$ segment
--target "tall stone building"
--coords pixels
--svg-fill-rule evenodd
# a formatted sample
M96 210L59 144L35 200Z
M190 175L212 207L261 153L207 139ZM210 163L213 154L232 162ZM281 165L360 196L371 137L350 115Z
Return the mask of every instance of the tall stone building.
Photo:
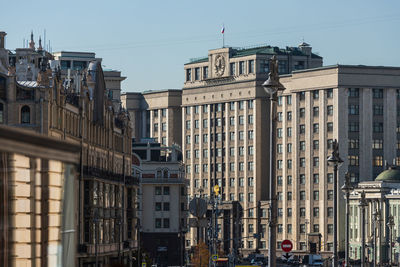
M132 258L131 253L136 247L136 221L135 206L138 181L136 177L131 176L131 141L132 131L130 127L128 114L120 108L115 110L112 99L108 97L104 74L99 61L93 61L84 67L79 78L72 82L71 75L64 75L59 67L50 68L52 56L47 53L40 53L41 57L35 58L37 51L33 43L24 56L16 57L17 61L9 60L5 47L0 47L0 55L7 55L0 59L3 69L8 69L8 73L0 72L0 115L1 123L24 128L71 142L80 146L79 175L77 181L78 188L76 195L77 201L75 219L76 245L77 251L76 266L92 266L97 262L103 265L120 260L127 263ZM29 68L22 65L33 63L30 69L33 74L29 80L19 80L27 76L19 76L14 64L20 64L21 73L23 69L30 76ZM0 34L2 45L6 34ZM32 70L37 70L37 75Z
M265 237L262 233L266 228L266 224L261 219L266 208L265 204L261 207L257 207L259 201L268 200L269 124L269 101L261 85L266 80L269 66L269 60L273 55L277 56L279 63L279 74L286 74L295 70L322 66L322 58L312 53L309 44L302 43L299 47L288 47L284 49L268 46L244 49L222 48L209 51L208 57L193 60L184 66L185 74L185 82L182 94L182 147L187 177L190 181L190 195L208 197L212 195L212 189L214 185L219 184L222 203L238 201L243 209L243 217L240 223L242 230L242 251L246 254L258 248L265 251L266 247ZM225 236L231 231L228 218L219 220L221 236ZM200 241L193 230L190 238L193 245ZM264 237L258 241L253 235L257 233ZM229 247L222 248L229 251Z
M291 74L282 76L280 80L285 88L278 100L277 144L276 151L278 206L278 242L287 239L293 240L295 253L315 248L324 252L333 250L333 167L327 165L327 157L331 152L333 140L338 139L340 156L344 162L339 169L339 191L344 182L344 175L347 170L353 182L364 181L373 181L377 175L383 171L385 163L400 163L400 127L400 68L386 67L335 65L307 70L296 71ZM344 251L344 208L339 208L338 228L339 232L339 251ZM339 207L344 207L343 194L339 192ZM320 235L320 244L313 238Z

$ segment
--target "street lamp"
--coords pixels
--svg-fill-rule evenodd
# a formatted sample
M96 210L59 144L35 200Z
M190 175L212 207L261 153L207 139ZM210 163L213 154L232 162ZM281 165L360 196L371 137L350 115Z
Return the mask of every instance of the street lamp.
M333 205L334 214L333 235L333 260L332 265L333 267L337 267L337 261L338 263L337 254L338 247L337 242L337 235L338 237L337 228L338 219L337 210L337 205L338 197L337 199L338 189L337 191L338 184L337 186L338 180L338 168L343 162L343 161L339 156L339 145L336 139L335 139L333 143L333 150L331 155L327 158L328 164L333 164L334 168L334 185L333 196L334 200Z
M361 196L361 198L359 202L359 206L361 210L361 251L360 255L361 259L361 267L364 267L366 263L365 262L365 248L366 244L365 237L365 207L369 205L368 204L365 198L365 193L366 192L362 191ZM348 246L348 243L345 245ZM346 263L347 265L347 260Z
M276 193L274 171L274 150L275 146L274 141L274 132L276 107L275 104L277 92L279 90L284 90L284 86L279 82L278 67L278 62L275 55L270 59L269 66L269 77L262 85L265 91L269 95L270 103L270 136L269 151L270 149L269 166L270 177L269 182L269 196L270 200L269 215L269 233L268 256L268 262L270 267L276 266L276 222L275 222L277 215L276 199L275 198Z
M346 267L349 266L349 218L350 217L349 210L349 205L350 191L354 190L350 180L350 176L348 172L346 172L345 178L345 182L341 189L346 195L346 215L345 234L345 261Z
M393 250L393 243L392 239L393 235L393 226L395 225L393 215L391 215L388 217L388 221L387 226L389 227L390 231L390 240L389 238L390 243L390 247L389 260L390 266L392 266Z

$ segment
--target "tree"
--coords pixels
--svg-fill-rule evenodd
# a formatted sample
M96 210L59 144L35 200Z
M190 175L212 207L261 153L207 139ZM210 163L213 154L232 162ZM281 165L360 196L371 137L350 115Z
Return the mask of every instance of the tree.
M205 243L201 241L195 248L194 254L192 260L192 262L193 266L198 267L208 267L210 256L209 252L208 247Z

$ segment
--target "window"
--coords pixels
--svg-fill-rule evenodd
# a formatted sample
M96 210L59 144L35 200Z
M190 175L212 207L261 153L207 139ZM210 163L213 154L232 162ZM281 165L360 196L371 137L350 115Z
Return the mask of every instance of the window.
M204 113L208 113L208 105L204 104L206 105L203 105L203 111Z
M253 146L249 146L248 149L248 155L253 155L254 153L254 147Z
M244 201L244 197L243 193L239 193L239 201L242 202Z
M170 209L170 203L168 202L164 202L163 205L163 210L165 211L169 211Z
M328 122L327 125L327 131L329 132L333 132L333 122Z
M292 160L290 159L288 160L287 161L287 169L292 169Z
M349 88L348 91L348 97L351 98L355 98L359 97L359 88Z
M189 174L191 173L191 166L190 165L186 165L186 173Z
M158 123L155 123L154 126L154 132L158 132Z
M208 119L203 119L203 128L208 128Z
M235 110L235 102L230 102L229 105L229 109L231 110Z
M305 217L306 213L306 209L304 208L300 208L300 217Z
M208 158L208 149L203 149L203 156L204 158Z
M305 99L305 92L304 91L302 92L297 93L299 94L299 97L300 101L304 101Z
M203 142L206 143L208 142L208 134L203 134Z
M155 221L155 228L161 228L162 223L162 219L158 218L156 218Z
M282 185L282 180L283 182L282 178L283 177L279 175L278 177L277 175L277 183L278 185Z
M277 115L277 119L279 122L283 121L283 113L282 112L278 112Z
M319 91L318 90L314 90L313 92L312 90L312 95L314 100L315 100L319 98Z
M186 81L191 81L191 69L186 69Z
M314 208L313 209L313 216L315 217L319 217L319 209L320 208L316 207Z
M248 67L249 65L249 69L248 73L254 73L254 60L249 60L249 64Z
M299 146L300 151L305 151L305 141L300 141Z
M163 186L163 195L169 195L170 194L170 190L169 186L165 186L164 188Z
M21 123L24 124L30 124L30 108L27 106L23 106L21 109Z
M161 195L161 187L160 186L156 186L155 189L155 195Z
M292 129L293 128L289 127L287 129L287 137L291 137L292 135Z
M253 124L253 115L248 115L248 124Z
M251 140L253 139L254 135L253 134L253 130L249 130L251 131L248 131L248 139Z
M254 194L252 193L248 193L248 202L253 202L254 200Z
M287 208L287 217L292 217L292 208Z
M292 103L292 97L293 96L290 95L286 96L288 106L289 105L293 104Z
M328 105L327 108L327 114L328 116L333 115L333 106L332 105Z
M381 156L374 156L373 159L373 166L382 167L383 165L383 157Z
M304 134L305 132L305 126L306 125L303 124L299 125L299 132L300 134Z
M333 224L328 224L328 229L327 230L328 234L333 234Z
M374 139L372 143L372 149L383 149L383 140L381 139Z
M283 144L277 144L277 153L280 154L283 152L282 145Z
M305 108L300 108L299 112L299 116L300 118L304 118L305 116Z
M199 142L199 135L198 134L194 136L195 138L195 143L198 144ZM218 141L218 140L217 139L217 141Z
M208 188L208 180L207 179L203 179L202 182L203 189L204 188Z
M319 224L314 224L313 227L313 232L315 233L319 233Z
M253 109L254 105L254 100L248 100L248 107L249 109Z
M219 127L222 126L222 119L220 118L216 118L215 121L215 126Z
M383 105L374 105L373 108L373 115L379 115L377 116L383 115Z
M248 185L249 187L253 187L254 185L254 178L252 177L248 177Z
M204 67L203 68L203 79L207 79L208 77L208 66Z
M239 162L239 171L244 171L244 162Z
M329 149L333 149L333 139L328 139L327 142L327 148Z
M313 165L314 167L318 167L319 165L319 157L314 157L313 160Z
M287 146L287 152L290 153L292 152L292 143L288 143Z
M195 120L194 123L195 121L195 129L198 129L199 127L199 120ZM197 107L197 106L196 105L196 107Z
M292 184L292 177L293 176L289 175L287 177L287 184L290 185Z
M186 144L190 144L191 142L191 137L192 136L188 135L186 137Z
M170 223L169 218L164 218L163 221L163 228L169 228L170 227Z
M283 164L282 160L278 160L277 163L277 169L282 169L283 168Z
M333 173L328 173L327 176L327 183L333 183Z
M305 176L305 174L300 174L299 176L299 180L300 184L304 185L305 183L305 179L306 181Z
M300 200L306 200L306 196L305 191L300 191L300 198L299 196Z
M379 133L383 132L383 122L374 122L373 125L373 132L375 133Z
M208 171L208 164L203 164L203 172L207 173Z
M333 200L333 190L328 190L327 193L327 200Z
M313 116L315 117L319 116L319 107L313 107Z
M313 200L319 200L319 191L313 191Z
M319 124L318 123L314 123L313 126L313 133L318 133L319 131Z
M328 207L327 210L327 216L329 217L333 217L333 208L332 207Z
M287 224L287 233L291 234L292 232L292 224Z
M348 114L351 115L359 115L359 105L350 104L348 107Z
M305 233L306 231L306 229L305 224L300 224L300 233Z
M253 233L254 231L254 229L253 224L249 224L248 227L248 231L249 233Z
M282 128L278 128L277 131L277 136L278 138L282 138Z
M199 164L195 164L194 167L194 169L195 173L199 173L200 171L200 169Z
M319 174L313 174L313 182L314 184L318 184L319 182Z
M349 166L359 166L359 159L358 155L348 155L348 158Z
M245 116L241 115L239 117L239 125L243 125L244 123L244 117Z
M239 148L239 156L243 156L244 154L244 147L242 146L240 147Z
M231 132L229 133L230 137L230 140L233 141L235 140L235 132Z
M282 233L283 231L283 225L282 224L278 224L278 228L277 231L278 233Z
M373 98L383 98L383 89L374 89L372 90L373 96Z
M162 109L161 111L162 117L166 117L167 109Z
M349 122L349 132L359 132L359 123L357 122Z
M189 130L191 129L191 122L192 121L188 120L186 122L186 129Z
M278 96L278 100L277 103L278 101L278 106L282 106L282 99L283 97L282 96Z
M287 120L290 121L292 120L292 113L293 112L289 111L287 113Z
M300 167L305 167L306 163L305 162L305 158L300 158L300 162L298 163L300 163Z
M244 61L240 61L239 64L239 72L240 76L242 74L244 74L245 70L245 62Z
M234 76L236 72L235 69L235 63L230 63L230 75L233 76Z
M230 125L233 126L235 125L235 119L232 115L232 117L230 117Z
M155 211L161 211L162 203L160 202L156 202L155 205Z
M314 150L318 150L319 148L319 140L313 140L313 148Z
M292 192L287 192L287 199L288 201L292 200Z
M333 89L327 89L327 98L333 98Z
M196 67L198 68L195 68L195 80L199 80L200 78L200 68Z

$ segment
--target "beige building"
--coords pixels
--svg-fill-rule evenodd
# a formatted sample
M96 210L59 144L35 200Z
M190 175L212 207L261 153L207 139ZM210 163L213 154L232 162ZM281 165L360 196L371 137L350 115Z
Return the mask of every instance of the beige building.
M79 174L77 181L77 211L75 224L76 242L73 247L78 248L76 255L76 266L93 266L97 262L102 266L120 260L126 263L132 259L131 254L137 248L136 235L136 215L135 205L138 182L137 177L131 176L131 131L128 114L121 109L117 110L113 109L113 100L106 97L107 90L104 75L100 62L96 61L90 62L80 74L80 78L72 81L62 73L60 68L50 69L51 55L46 54L40 58L37 77L30 80L20 80L16 72L16 68L8 58L1 58L0 62L6 64L9 73L0 72L0 122L5 124L27 129L74 143L80 147ZM0 47L0 55L9 54L1 52L7 51L4 47ZM29 48L32 55L37 52L34 47ZM4 38L0 42L4 45ZM5 35L0 34L1 39Z
M242 253L248 253L258 248L265 252L266 246L266 237L263 233L266 229L266 222L261 220L266 211L266 204L257 209L257 202L268 199L268 178L269 108L269 102L261 84L266 80L269 69L269 59L275 54L279 61L279 70L281 74L289 73L294 70L322 66L322 58L312 53L309 44L302 43L299 47L282 49L268 46L244 49L222 48L209 51L208 57L200 59L193 60L185 65L185 82L182 94L182 147L187 177L190 181L190 195L208 197L212 194L212 188L217 183L220 187L221 199L223 203L238 201L243 209L243 217L240 223L242 231ZM220 236L227 236L232 238L229 221L220 219ZM193 246L200 240L193 230L190 237ZM259 243L253 235L257 233L262 237ZM222 248L229 253L229 243Z
M165 147L156 142L145 139L146 142L137 142L133 143L133 159L132 164L133 172L138 174L140 178L140 188L139 203L141 208L139 212L140 222L140 239L141 249L152 258L154 264L165 264L171 266L184 266L185 244L185 240L184 235L187 230L187 181L185 177L184 169L181 152L176 146L169 147Z
M121 98L123 107L129 112L131 123L131 127L134 129L133 136L136 140L140 140L142 138L154 138L164 146L169 146L176 145L181 146L182 138L181 139L182 133L181 108L182 100L181 98L182 90L167 89L169 90L146 91L142 93L124 93Z
M0 164L1 168L0 177L0 196L1 200L0 213L0 265L5 267L10 266L74 266L76 251L75 222L73 218L77 215L76 209L77 205L76 196L76 167L79 162L80 145L75 144L12 127L0 126Z
M398 137L400 121L400 68L388 67L356 66L336 65L307 70L297 71L281 77L280 81L286 88L278 99L277 149L278 229L278 242L287 239L294 241L294 250L300 252L318 244L308 243L308 236L321 235L320 251L329 251L333 249L333 168L327 165L326 157L331 153L333 139L338 139L340 156L345 161L339 169L339 188L343 185L345 171L349 172L353 182L362 181L372 181L383 170L385 162L400 162L400 142ZM339 208L338 228L339 232L339 251L344 251L344 208ZM339 191L340 207L344 207L343 194Z

